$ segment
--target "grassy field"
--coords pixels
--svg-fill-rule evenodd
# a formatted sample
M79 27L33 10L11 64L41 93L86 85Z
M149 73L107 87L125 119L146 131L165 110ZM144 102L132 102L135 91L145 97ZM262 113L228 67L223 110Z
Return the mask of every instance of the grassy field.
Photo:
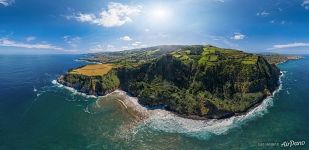
M89 76L100 76L108 73L114 66L115 65L109 64L90 64L92 65L87 65L81 68L75 69L71 71L70 70L70 74L79 74Z
M227 49L223 49L215 47L209 46L203 47L203 50L198 53L193 53L189 50L176 51L171 53L173 57L177 58L183 62L187 64L194 61L194 60L198 60L198 64L202 66L211 66L215 65L219 62L222 61L241 62L242 64L249 65L253 65L257 63L258 57L258 56L253 55L237 50Z
M242 63L247 65L256 64L257 62L257 58L259 57L255 56L248 56L244 58L242 62Z

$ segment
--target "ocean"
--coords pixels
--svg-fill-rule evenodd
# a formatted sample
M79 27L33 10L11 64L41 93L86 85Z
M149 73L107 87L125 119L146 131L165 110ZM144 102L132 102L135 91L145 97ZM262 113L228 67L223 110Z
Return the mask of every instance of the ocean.
M178 117L163 110L156 110L153 116L145 120L137 121L112 97L105 97L104 101L92 96L87 96L59 85L55 83L55 79L60 75L65 73L68 69L87 64L87 62L76 61L82 55L0 55L0 150L20 149L25 150L40 150L85 149L98 150L105 149L112 150L125 149L141 150L156 149L169 150L173 149L178 150L184 149L195 150L220 149L285 149L290 147L296 149L309 149L309 99L309 56L304 56L304 59L287 62L279 65L283 73L281 80L281 86L273 96L268 98L260 105L244 115L221 120L197 121Z

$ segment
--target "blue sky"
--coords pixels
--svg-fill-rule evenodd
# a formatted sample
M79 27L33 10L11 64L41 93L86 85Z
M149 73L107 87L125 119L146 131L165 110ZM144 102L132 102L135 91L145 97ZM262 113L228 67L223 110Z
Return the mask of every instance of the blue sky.
M309 0L117 0L111 1L101 0L0 0L0 54L39 54L62 53L88 53L110 51L116 51L158 45L181 44L210 44L221 47L239 49L250 52L302 53L309 53Z

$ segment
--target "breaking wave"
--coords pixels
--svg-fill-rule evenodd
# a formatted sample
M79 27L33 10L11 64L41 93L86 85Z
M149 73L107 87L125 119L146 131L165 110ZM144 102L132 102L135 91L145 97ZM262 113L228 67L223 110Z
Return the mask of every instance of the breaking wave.
M274 91L272 95L263 100L261 104L253 108L245 114L239 115L224 119L216 119L198 120L194 120L178 116L170 112L163 109L149 109L143 106L138 103L138 99L134 97L130 97L125 91L117 90L109 94L114 94L116 93L125 97L124 103L127 104L147 116L145 120L141 121L139 125L137 125L134 131L146 130L151 129L157 131L161 131L171 133L180 133L191 137L195 137L201 139L208 139L212 135L216 135L227 134L229 130L235 128L240 127L245 124L249 121L258 117L262 116L268 112L268 108L273 106L273 98L278 92L282 90L282 78L286 72L281 72L281 75L279 79L280 85L276 91ZM57 86L66 89L70 91L74 94L81 95L86 97L97 98L96 102L100 100L99 98L105 97L109 95L101 96L100 97L96 96L87 95L76 90L70 87L65 86L59 83L55 80L53 80L52 83ZM87 106L84 110L87 113L93 114Z
M103 63L97 62L89 61L81 59L76 59L73 61L78 62L83 62L91 64L101 64Z
M88 95L84 93L80 92L73 88L66 86L63 85L58 82L56 81L58 80L52 80L52 84L53 84L60 88L63 88L70 91L71 92L75 95L79 95L87 98L100 98L98 96L90 95Z
M236 116L231 117L226 119L218 119L198 120L194 120L180 117L168 111L160 109L155 110L151 110L150 117L138 128L142 129L146 127L159 131L162 131L170 133L182 133L189 136L196 137L202 139L208 139L212 135L216 135L227 134L230 129L238 127L255 118L263 116L267 112L269 107L273 106L273 98L278 92L282 90L282 78L286 72L280 72L282 73L279 80L280 85L276 91L272 95L268 97L258 106L253 108L248 112L242 115ZM138 105L138 103L134 103Z

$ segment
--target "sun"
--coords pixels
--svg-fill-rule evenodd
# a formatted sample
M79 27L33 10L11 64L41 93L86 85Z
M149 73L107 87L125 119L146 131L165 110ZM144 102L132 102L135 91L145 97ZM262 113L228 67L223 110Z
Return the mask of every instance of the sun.
M169 19L167 18L169 18L171 14L168 8L167 8L163 6L157 6L150 9L150 18L154 20L155 21L165 21Z

